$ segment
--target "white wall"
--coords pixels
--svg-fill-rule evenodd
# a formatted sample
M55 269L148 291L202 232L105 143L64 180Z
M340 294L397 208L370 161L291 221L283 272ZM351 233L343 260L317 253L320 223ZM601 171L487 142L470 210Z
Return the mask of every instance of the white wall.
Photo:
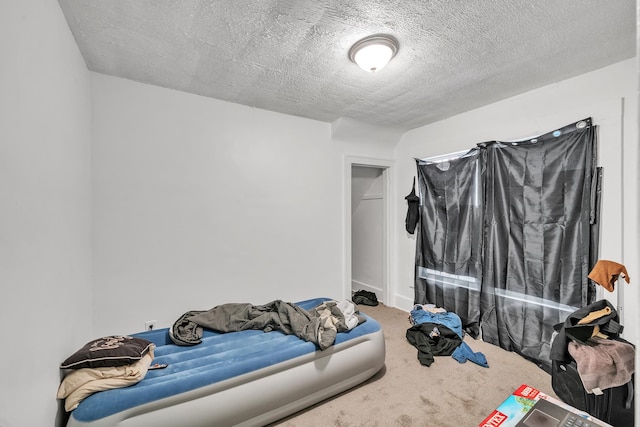
M93 73L92 81L93 107L93 204L94 292L93 318L96 335L142 330L145 320L158 320L158 327L168 327L186 310L207 309L225 302L265 303L275 299L294 301L320 296L344 297L344 187L343 166L345 153L360 155L391 155L393 147L362 149L366 145L332 139L330 124L260 110Z
M56 393L60 379L58 365L73 351L88 340L91 334L90 184L90 114L89 75L57 2L38 0L4 1L0 7L0 319L4 329L0 355L2 374L0 390L0 427L53 426L58 409Z
M638 232L638 138L637 71L635 58L588 74L551 85L426 126L407 132L396 147L395 155L397 166L397 194L404 194L416 172L415 159L469 149L477 143L492 140L511 140L541 134L590 116L599 127L599 165L604 166L604 173L601 251L600 258L615 260L627 266L632 283L625 286L625 299L634 302L638 301L640 271L637 240ZM413 301L413 283L415 239L405 233L397 232L396 305L409 310ZM630 303L624 313L625 337L633 341L637 335L638 322L635 303ZM406 202L398 197L396 206L398 218L406 209ZM617 295L605 295L615 301ZM403 224L397 223L399 229Z

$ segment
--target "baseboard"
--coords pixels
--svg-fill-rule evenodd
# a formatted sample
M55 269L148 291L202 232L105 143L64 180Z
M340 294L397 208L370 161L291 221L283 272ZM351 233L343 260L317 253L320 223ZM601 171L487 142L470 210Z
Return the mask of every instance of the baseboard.
M414 306L413 299L412 299L402 296L396 294L395 297L395 307L405 311L410 312L413 308Z
M389 297L393 300L387 302L382 300L382 296L384 293L382 288L375 286L356 280L352 280L352 292L359 290L363 290L375 293L379 301L390 307L397 308L404 311L409 312L413 309L414 306L413 299L406 297L398 295L393 295Z
M352 291L363 290L375 293L379 301L381 300L383 293L383 289L379 287L367 284L368 283L361 282L356 280L352 280Z

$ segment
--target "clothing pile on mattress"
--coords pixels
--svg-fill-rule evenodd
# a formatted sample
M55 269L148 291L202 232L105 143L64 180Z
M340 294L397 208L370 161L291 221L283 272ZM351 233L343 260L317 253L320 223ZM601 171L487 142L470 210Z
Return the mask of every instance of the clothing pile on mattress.
M468 360L483 367L490 367L483 353L474 351L463 341L464 335L461 319L457 314L431 304L426 305L415 305L410 313L409 320L412 325L406 332L406 338L418 351L418 359L422 365L429 366L435 361L434 356L451 356L461 364Z
M75 409L81 401L95 392L134 385L144 378L154 358L153 352L155 347L153 343L145 339L127 336L108 336L91 341L70 356L60 365L60 369L69 370L61 382L57 394L57 399L65 399L65 410L69 412Z
M218 332L234 332L253 329L267 331L278 330L288 335L294 335L306 341L314 342L322 351L334 344L337 332L344 332L352 329L359 324L365 321L364 317L357 312L355 304L349 300L337 301L325 301L310 310L306 310L295 304L279 300L275 300L266 304L257 306L247 303L229 303L220 305L205 311L189 311L183 314L173 325L169 330L171 339L176 345L195 345L201 343L204 328Z

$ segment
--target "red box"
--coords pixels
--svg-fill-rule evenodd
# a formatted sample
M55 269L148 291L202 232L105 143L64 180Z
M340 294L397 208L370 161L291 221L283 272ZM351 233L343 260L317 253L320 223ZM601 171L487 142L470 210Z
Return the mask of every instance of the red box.
M486 418L479 424L479 427L516 427L538 400L543 399L573 413L595 425L606 427L612 427L608 424L595 418L587 413L574 408L559 400L523 383L518 389L517 389L497 408Z

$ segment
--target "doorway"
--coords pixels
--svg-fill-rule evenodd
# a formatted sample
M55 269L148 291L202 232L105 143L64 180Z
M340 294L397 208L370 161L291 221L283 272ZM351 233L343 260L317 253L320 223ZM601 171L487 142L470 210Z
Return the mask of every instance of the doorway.
M350 299L353 292L360 290L374 292L379 301L389 304L390 292L388 288L390 271L389 228L390 198L389 194L390 184L390 162L381 160L350 158L347 162L348 175L345 192L348 196L345 201L347 207L345 220L346 230L346 266L345 289Z

